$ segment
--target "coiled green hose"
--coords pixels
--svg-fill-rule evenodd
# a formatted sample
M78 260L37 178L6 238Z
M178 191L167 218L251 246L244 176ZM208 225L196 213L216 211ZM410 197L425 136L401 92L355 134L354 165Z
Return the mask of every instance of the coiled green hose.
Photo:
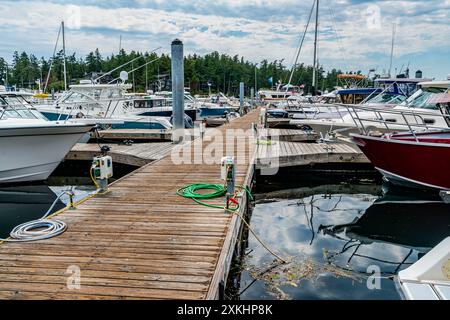
M221 197L226 195L227 189L225 185L219 184L193 183L177 190L177 194L182 197L191 199L200 204L208 207L220 209L225 209L224 206L210 204L201 200L217 198ZM250 190L245 186L237 186L237 187L246 191L252 201L253 199ZM234 211L239 210L239 205L234 206L227 209ZM205 192L199 193L198 190L209 190L213 192Z

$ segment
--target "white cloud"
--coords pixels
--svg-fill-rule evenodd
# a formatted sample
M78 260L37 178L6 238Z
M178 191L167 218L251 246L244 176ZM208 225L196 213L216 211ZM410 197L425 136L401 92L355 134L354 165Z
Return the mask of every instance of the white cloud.
M185 41L187 51L204 53L215 50L233 55L238 54L256 62L266 58L270 60L281 59L291 62L300 35L303 31L310 4L298 5L298 1L290 0L267 1L257 0L240 1L236 0L218 0L211 2L194 0L189 3L190 9L195 8L195 13L189 12L180 0L169 2L175 10L132 7L128 8L121 6L108 8L89 5L80 5L81 19L81 30L67 30L67 45L69 50L83 55L98 47L104 55L118 50L118 34L123 34L123 47L127 50L145 51L162 45L167 53L171 39L179 38ZM388 65L387 57L390 49L392 21L398 24L395 50L396 62L407 63L400 58L407 55L433 54L433 50L446 50L450 49L449 0L437 3L431 10L427 1L376 1L381 11L380 29L368 29L366 9L372 2L351 5L348 0L336 2L332 9L328 6L333 0L322 1L320 26L319 59L327 68L360 69L364 71L371 67ZM68 20L68 5L48 2L26 1L3 1L0 6L2 13L0 19L5 35L0 48L0 56L11 55L11 49L34 51L47 55L51 55L60 19ZM312 32L307 35L300 61L310 64L312 59ZM243 17L243 14L229 15L217 10L211 13L211 6L233 13L254 8L252 18ZM141 0L134 3L142 6L151 3L155 8L168 2ZM268 19L255 19L255 14L260 13L265 17L272 12ZM333 27L337 27L341 41L337 41ZM301 10L286 11L290 6Z

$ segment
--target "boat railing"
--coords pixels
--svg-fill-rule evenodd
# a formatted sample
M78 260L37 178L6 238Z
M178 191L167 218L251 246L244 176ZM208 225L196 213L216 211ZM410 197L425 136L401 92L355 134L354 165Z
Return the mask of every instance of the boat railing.
M340 107L347 109L348 113L359 130L361 134L368 135L373 130L374 124L378 124L378 126L375 125L375 129L380 126L390 133L401 131L410 131L417 140L416 133L420 131L433 130L449 130L450 124L450 109L441 108L438 112L428 112L415 109L410 109L406 110L400 109L391 109L371 107L367 107L359 105L351 105L339 104ZM440 125L435 123L438 118L442 119L444 124ZM389 114L397 116L399 121L396 119L388 119Z
M112 116L121 104L124 112L128 107L127 102L132 102L133 100L127 97L120 97L118 98L106 99L92 100L82 101L64 102L63 107L58 110L58 117L57 121L64 120L66 121L73 116L77 116L76 112L83 112L83 116L91 116L91 112L103 111L102 117L106 118ZM65 114L66 111L69 111L69 114Z
M323 113L320 108L327 108L327 112L336 112L338 116L342 119L346 113L342 110L346 109L338 105L333 103L329 104L325 104L318 102L319 103L303 102L298 102L298 104L293 105L289 105L289 101L287 101L287 110L300 110L306 120L314 120L318 119L318 116ZM312 109L315 112L311 112Z

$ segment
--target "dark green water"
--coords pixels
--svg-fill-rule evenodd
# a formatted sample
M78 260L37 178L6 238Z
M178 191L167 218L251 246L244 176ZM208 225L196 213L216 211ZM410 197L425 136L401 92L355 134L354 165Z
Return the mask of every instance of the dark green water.
M257 201L251 217L251 225L254 229L274 251L294 262L286 266L276 267L268 272L264 273L272 265L273 257L257 241L253 235L249 234L247 253L243 260L243 270L234 274L235 290L227 294L236 298L247 299L400 299L393 277L401 270L409 266L450 234L450 206L441 202L439 198L431 195L413 193L405 190L382 187L378 185L355 185L335 184L276 191L257 195ZM372 290L367 287L368 277L373 274L374 268L380 271L380 286ZM375 283L372 277L368 282Z

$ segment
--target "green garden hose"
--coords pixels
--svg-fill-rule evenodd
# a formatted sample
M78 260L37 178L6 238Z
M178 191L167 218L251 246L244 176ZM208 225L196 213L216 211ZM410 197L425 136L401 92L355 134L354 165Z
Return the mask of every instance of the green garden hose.
M225 209L227 208L223 206L210 204L201 200L211 199L220 197L225 196L227 191L226 186L218 184L194 183L196 184L191 184L177 190L177 194L182 197L191 199L200 204L208 207L220 209ZM246 191L252 201L253 199L250 190L245 186L237 186L241 189ZM233 207L227 209L235 211L239 209L239 205L237 204ZM208 192L199 193L198 190L209 190L213 192L206 193Z

